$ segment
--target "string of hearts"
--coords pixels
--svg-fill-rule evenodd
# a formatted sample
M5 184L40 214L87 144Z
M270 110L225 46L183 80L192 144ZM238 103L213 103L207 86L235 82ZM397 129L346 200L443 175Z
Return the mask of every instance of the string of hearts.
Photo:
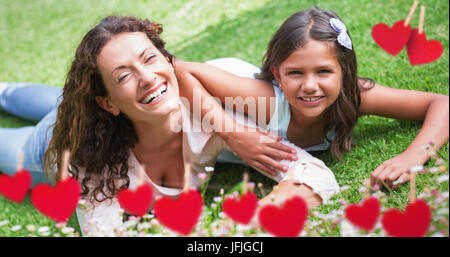
M419 23L419 28L411 29L410 22L419 2L415 0L406 19L397 21L392 27L392 28L383 23L376 24L372 29L372 36L377 45L391 55L396 56L406 45L406 49L409 61L411 65L419 65L432 62L438 59L443 54L443 46L438 40L431 40L427 41L424 30L425 6L421 6L420 18Z
M64 152L61 178L54 187L44 184L35 185L31 193L31 202L38 211L57 222L67 222L76 208L80 194L80 187L77 180L67 177L67 171L70 153ZM161 224L174 231L183 235L187 235L191 233L198 221L203 209L203 199L200 193L196 190L188 188L191 173L189 164L185 164L185 184L183 191L177 199L166 197L157 198L154 205L155 216ZM282 237L294 237L300 235L308 216L308 210L306 202L300 196L295 196L279 204L266 204L258 211L258 219L261 226L268 232L275 236ZM431 219L431 210L427 203L421 199L415 200L415 173L411 173L410 201L405 211L391 208L383 214L381 220L382 226L388 235L404 237L417 237L426 235ZM242 196L238 199L231 197L226 197L222 204L222 209L227 216L236 223L249 224L257 211L257 196L252 192L247 190L248 175L244 173L244 188ZM118 200L122 208L133 215L141 216L147 213L151 205L153 194L151 186L143 180L144 169L141 167L139 184L135 190L125 189L119 192ZM377 198L366 195L365 199L359 204L349 204L345 210L345 217L358 228L368 231L372 231L380 215L381 206ZM13 177L4 174L0 176L0 194L13 202L20 203L26 195L31 184L31 176L29 172L21 167L22 154L21 155L17 171Z
M31 191L30 199L33 205L37 210L46 216L57 222L67 222L70 217L75 210L77 206L81 190L80 186L77 180L68 176L68 166L70 155L69 151L65 151L62 158L63 162L61 169L61 178L54 187L44 183L36 185ZM30 188L32 179L29 171L22 167L23 159L23 151L19 155L19 159L16 174L11 177L5 174L0 176L0 194L12 201L19 204L26 196Z

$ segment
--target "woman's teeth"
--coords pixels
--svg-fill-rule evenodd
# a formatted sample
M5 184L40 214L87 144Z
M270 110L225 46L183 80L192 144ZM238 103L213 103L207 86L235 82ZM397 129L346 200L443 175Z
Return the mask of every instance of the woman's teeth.
M146 97L141 103L146 104L147 104L155 100L160 97L164 94L165 94L167 90L167 86L168 85L164 84L154 92Z
M305 101L311 102L319 100L319 99L323 97L321 96L317 96L319 97L301 97L299 98Z

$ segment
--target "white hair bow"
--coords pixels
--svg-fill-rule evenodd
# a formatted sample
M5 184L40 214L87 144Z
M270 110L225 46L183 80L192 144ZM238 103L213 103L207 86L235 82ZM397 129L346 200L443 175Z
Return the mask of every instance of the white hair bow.
M335 18L331 18L329 22L330 22L331 27L337 32L339 33L337 39L338 42L343 46L351 50L352 50L352 43L350 38L348 34L347 33L347 29L345 25L340 20Z

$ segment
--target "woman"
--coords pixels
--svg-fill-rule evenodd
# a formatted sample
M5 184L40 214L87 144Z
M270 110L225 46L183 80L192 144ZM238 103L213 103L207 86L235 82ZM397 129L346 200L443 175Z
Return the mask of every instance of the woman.
M164 49L164 41L158 36L162 31L161 25L131 17L119 17L111 16L104 19L85 35L77 50L66 80L61 101L56 112L50 112L36 127L32 127L16 149L23 149L26 153L24 167L40 172L44 168L51 174L62 166L61 156L67 148L71 153L70 173L79 180L82 186L82 198L88 200L86 208L77 207L77 216L84 233L99 233L106 235L114 235L114 228L122 224L122 217L119 213L120 206L117 200L117 193L124 188L135 189L139 183L139 170L145 166L144 180L153 186L156 195L178 196L181 192L186 162L192 167L191 186L199 186L200 182L195 174L202 171L207 166L213 166L217 155L224 149L231 150L216 133L193 130L201 121L190 118L189 106L178 98L180 94L171 55ZM295 146L299 161L285 163L290 168L285 172L278 172L270 177L279 182L279 190L270 194L281 199L295 195L303 196L310 207L325 202L339 190L333 174L323 163ZM17 89L7 85L0 94L0 98L7 100ZM0 137L7 137L11 131L0 129ZM1 152L11 152L9 146L2 143ZM56 115L56 120L52 131L47 129ZM46 139L52 136L47 148ZM7 170L10 175L15 171ZM15 156L17 151L9 154Z

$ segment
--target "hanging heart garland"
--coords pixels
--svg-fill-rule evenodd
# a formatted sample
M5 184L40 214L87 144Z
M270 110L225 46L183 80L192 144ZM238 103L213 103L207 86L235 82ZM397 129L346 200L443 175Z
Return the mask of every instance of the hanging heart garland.
M30 187L32 179L30 173L26 169L22 169L17 171L12 177L6 174L0 175L0 195L2 195L6 198L16 203L20 203L25 197Z
M153 196L153 190L149 184L140 184L135 190L125 189L119 192L118 196L118 200L121 207L126 211L136 216L142 216L147 213L149 209L152 202Z
M34 187L31 193L31 201L36 209L46 216L57 222L67 222L75 210L77 206L80 194L80 186L77 180L73 178L66 178L66 179L58 181L54 187L46 184L40 184Z
M68 168L70 153L65 151L62 158L63 162L61 172L61 178L54 187L47 184L40 184L34 187L31 193L31 201L35 208L43 214L57 222L67 222L70 217L77 207L79 198L80 197L81 187L76 179L68 177Z
M358 227L366 230L367 231L371 231L375 226L379 216L381 208L380 204L377 198L373 197L366 198L361 204L351 204L346 207L345 211L345 215L348 220L353 224Z
M236 222L243 224L249 224L255 213L257 206L257 198L254 193L249 191L245 194L239 199L228 198L223 201L222 208L223 212L231 219Z
M431 219L431 212L430 208L427 203L423 200L420 199L409 203L404 212L396 209L389 209L383 216L381 221L384 229L388 235L396 237L421 237L425 236L429 226Z
M275 236L282 237L294 237L298 236L301 232L306 221L308 212L307 204L302 198L298 196L294 196L283 203L281 207L279 207L273 204L268 204L262 207L260 211L258 216L260 224L265 230Z
M443 54L443 46L438 40L428 40L423 30L425 11L425 6L421 6L420 20L418 29L411 29L409 23L419 1L415 1L409 12L407 19L398 21L391 27L385 24L381 23L376 24L372 29L372 37L377 45L391 55L395 56L406 46L407 55L411 65L420 65L430 63L435 61Z
M203 199L200 193L196 190L190 189L191 169L190 163L185 160L184 166L185 170L184 177L184 184L183 191L177 199L173 199L168 197L162 197L156 200L154 207L154 213L159 222L172 230L184 235L188 235L193 230L199 219L203 209Z
M375 25L372 29L372 35L373 39L378 46L388 53L394 56L398 55L404 47L408 42L410 38L411 33L411 29L409 25L405 25L405 21L401 20L395 23L392 28L387 25L383 23L379 23Z
M443 46L439 41L435 40L427 40L426 35L423 29L424 23L425 12L425 8L426 7L422 6L420 16L419 28L412 31L410 38L407 44L407 54L411 65L420 65L432 62L438 59L442 55L443 51Z
M167 197L162 197L156 200L154 207L155 216L161 224L172 230L184 235L189 235L197 223L202 212L203 200L199 192L195 190L190 190L181 193L178 199L174 199Z
M145 215L148 211L150 207L153 200L153 190L150 184L144 182L145 172L145 166L140 164L139 171L139 180L137 188L135 190L125 189L121 190L118 195L118 201L122 208L129 213L137 216L141 216Z
M375 25L372 29L372 37L377 45L391 55L396 56L403 48L407 43L410 37L411 33L410 21L411 21L414 12L418 4L416 0L413 4L407 17L404 21L402 20L398 21L391 27L383 23L379 23Z
M12 177L6 174L0 175L0 195L2 195L6 198L16 203L20 203L25 197L30 187L32 182L32 178L28 170L23 168L23 162L24 156L23 151L20 151L18 158L17 170Z

